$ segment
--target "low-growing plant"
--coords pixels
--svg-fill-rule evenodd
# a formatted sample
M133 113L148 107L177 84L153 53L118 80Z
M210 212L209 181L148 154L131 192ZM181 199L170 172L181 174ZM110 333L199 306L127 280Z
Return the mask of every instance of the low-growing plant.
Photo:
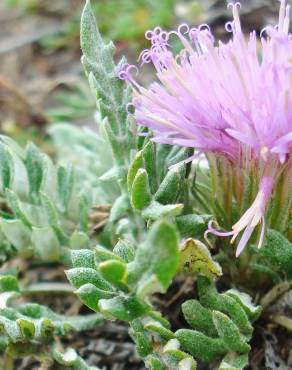
M237 4L233 5L234 22L226 27L235 33L230 44L213 46L213 37L208 28L188 29L168 33L159 28L147 33L152 42L152 48L143 52L141 58L144 63L153 61L163 86L155 83L147 90L134 80L123 58L117 65L113 58L115 49L113 44L104 42L98 30L90 2L86 2L81 21L82 62L97 104L98 133L63 124L55 125L49 130L57 151L55 163L30 143L24 150L8 137L1 137L0 147L1 213L0 223L1 237L0 251L2 263L16 257L22 257L45 265L49 262L61 264L71 285L47 284L47 292L61 289L76 296L93 314L68 317L54 312L46 306L28 302L28 294L32 288L27 281L18 281L15 273L6 270L0 277L0 348L4 370L13 369L15 358L33 356L48 368L57 364L74 369L90 369L74 350L61 351L58 339L73 331L89 330L101 322L117 320L127 325L138 354L150 370L193 370L202 365L209 369L236 370L244 369L250 362L253 334L270 320L286 329L291 330L291 319L282 313L269 314L270 305L291 289L292 260L291 235L291 149L290 86L286 77L288 59L282 45L291 50L291 38L288 34L289 9L282 0L278 29L267 28L268 38L262 40L263 54L269 61L268 66L255 55L256 37L251 35L248 50L241 31ZM250 91L263 82L272 91L271 81L280 89L284 83L287 92L275 102L260 88L261 98ZM169 49L168 39L175 33L186 48L178 57L174 57ZM279 121L264 121L270 111L265 99L276 105ZM232 236L234 240L240 234L241 238L235 251L221 236ZM238 62L243 55L251 66L248 71ZM230 72L234 78L229 85L219 78L228 77ZM234 83L238 97L229 95ZM166 309L174 304L177 310L173 313ZM227 230L231 227L231 231L219 232L219 224ZM277 61L270 48L279 52ZM254 78L252 88L246 76ZM268 74L268 78L259 72L260 67ZM243 108L234 99L241 97ZM222 76L216 75L217 68L221 68ZM254 110L248 103L261 106ZM269 64L275 73L270 75ZM196 50L190 44L195 40ZM44 285L38 284L41 293ZM253 120L255 116L263 121Z

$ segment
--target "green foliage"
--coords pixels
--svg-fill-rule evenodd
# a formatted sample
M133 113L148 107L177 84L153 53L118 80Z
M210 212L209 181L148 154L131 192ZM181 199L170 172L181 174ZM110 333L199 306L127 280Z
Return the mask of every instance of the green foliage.
M81 46L83 54L82 61L94 95L98 100L98 104L103 121L102 126L105 133L111 146L114 159L117 167L123 167L127 161L133 147L133 139L130 128L130 122L127 117L126 106L129 103L131 94L130 89L124 89L123 84L118 78L118 74L121 64L116 66L113 61L113 54L115 49L112 43L105 44L102 39L97 28L95 18L89 1L87 1L82 14L81 23Z
M93 251L86 250L72 251L72 262L73 268L67 271L68 279L76 289L76 293L84 303L93 310L102 312L105 317L113 318L130 322L134 319L145 315L151 308L144 298L151 293L158 292L164 292L169 286L178 266L178 242L175 230L172 225L163 220L153 225L145 241L137 247L135 255L132 248L125 242L119 242L112 252L102 247L96 247ZM156 257L149 261L148 256L152 250ZM120 253L122 245L127 250ZM164 257L164 262L160 260Z
M123 59L117 66L113 60L114 47L112 43L104 43L98 31L92 9L88 0L85 6L81 21L81 45L83 53L82 61L92 90L97 101L101 116L101 130L112 150L114 163L110 170L101 177L102 181L113 181L119 184L121 195L117 197L112 206L107 225L101 236L101 240L104 245L110 246L115 245L119 238L135 239L140 231L143 220L152 222L163 217L173 217L178 216L184 211L182 202L187 193L187 177L189 170L185 164L172 168L168 168L185 159L191 154L189 150L175 148L165 145L155 145L146 138L136 139L130 117L127 113L126 105L131 101L131 91L129 87L125 88L122 82L118 77L118 73L125 61ZM202 233L202 224L206 224L209 218L208 216L188 217L187 229L198 235ZM187 233L184 220L177 218L177 225ZM124 218L126 214L132 221L128 223ZM137 147L141 150L133 157Z
M110 147L100 134L88 128L81 129L70 124L61 123L52 125L49 129L49 133L53 140L54 146L57 152L57 159L58 163L66 167L73 164L79 189L82 189L82 194L86 194L90 199L90 204L104 204L108 203L112 204L119 194L118 187L113 179L105 179L104 174L112 168L113 161L110 155ZM99 123L99 117L97 114L96 118Z
M134 260L128 266L129 283L135 284L138 296L143 297L150 293L159 292L163 293L168 288L177 269L179 261L178 239L176 231L172 225L167 222L162 220L153 225L148 234L146 241L138 247ZM149 255L151 255L151 259L149 261Z
M4 261L16 254L26 257L33 256L44 261L62 261L66 263L66 248L81 248L90 246L90 241L87 233L91 225L90 214L90 208L96 204L112 204L119 193L119 189L113 180L101 180L100 177L112 167L112 160L109 155L105 160L100 160L110 149L101 136L88 129L83 130L68 124L57 124L52 126L50 130L57 152L57 164L54 164L50 158L30 142L24 150L10 138L2 136L0 140L0 196L6 211L0 213L0 233L1 237L0 252L0 261ZM107 214L103 212L102 217L107 218Z
M180 329L175 334L182 347L196 358L207 362L224 357L219 369L225 369L229 368L236 369L242 369L248 364L248 358L247 354L250 349L249 342L252 332L252 328L250 323L258 318L261 312L260 307L252 304L250 298L247 294L241 293L233 289L225 293L218 293L213 282L207 277L203 276L199 276L198 281L198 286L199 300L190 300L183 303L182 308L183 313L186 320L193 330L189 329Z
M146 138L142 145L142 149L138 151L131 163L128 173L127 180L127 185L130 196L132 207L141 215L144 220L151 222L166 217L173 218L176 225L182 236L202 236L203 232L206 228L207 223L210 219L209 215L182 214L189 210L184 208L185 197L188 192L188 177L189 171L188 166L182 163L177 165L174 164L185 160L191 154L189 150L177 148L172 149L169 145L155 145Z
M93 314L85 316L68 316L57 314L47 307L34 303L20 303L16 301L21 295L21 291L17 279L14 275L2 275L0 278L0 325L1 352L13 357L22 356L34 355L42 357L56 357L57 363L62 363L61 359L63 355L56 350L55 337L62 337L67 335L72 332L77 332L87 330L94 327L103 320L99 314ZM70 350L70 364L74 365L76 369L89 369L87 366L76 354L73 357L73 350Z
M280 232L273 230L268 230L267 234L266 243L264 247L260 249L259 253L262 259L267 265L272 267L275 272L281 273L285 273L289 279L292 277L292 245Z
M83 193L83 185L87 180L86 176L82 178L77 175L71 164L65 164L54 165L49 157L38 150L33 144L28 144L25 150L21 148L11 139L2 136L0 142L0 150L5 154L0 157L0 166L2 170L0 174L0 182L2 186L1 197L7 211L1 212L0 221L1 234L4 238L1 248L2 255L8 249L7 258L11 255L10 251L15 251L18 255L27 257L32 256L44 261L59 261L63 253L62 248L70 248L76 245L77 235L83 239L83 245L89 247L89 240L83 232L87 229L89 206L99 197L92 188L91 192Z
M136 210L142 212L142 217L146 219L156 220L162 217L179 215L183 209L183 204L177 203L182 189L185 184L186 170L184 165L168 170L167 169L161 173L161 169L158 168L159 162L156 158L158 153L153 143L146 141L142 150L137 153L132 162L127 177L127 184L130 195L132 207ZM184 159L188 156L187 152L182 149L181 154ZM173 157L166 159L165 165L169 164ZM156 180L160 169L159 182Z

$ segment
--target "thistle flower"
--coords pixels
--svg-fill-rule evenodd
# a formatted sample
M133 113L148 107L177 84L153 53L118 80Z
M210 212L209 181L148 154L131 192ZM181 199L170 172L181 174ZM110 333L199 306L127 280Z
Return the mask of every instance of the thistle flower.
M257 225L262 224L258 247L262 245L264 237L266 209L281 175L285 170L289 179L284 183L291 188L292 140L292 36L289 32L290 16L290 7L285 0L281 0L279 22L276 27L269 26L262 31L259 42L255 30L246 38L242 31L239 15L240 3L229 4L233 13L233 21L226 24L226 30L233 35L228 43L216 42L207 24L194 29L183 23L176 31L167 32L158 27L145 34L152 44L151 49L143 51L140 57L143 64L152 62L157 72L157 76L160 82L155 82L147 89L142 87L133 77L132 72L136 67L128 66L120 73L120 77L132 84L134 91L135 118L138 124L148 127L153 133L153 140L157 142L194 148L207 155L222 157L234 168L249 176L254 175L257 180L258 192L253 202L237 223L234 224L231 231L225 233L217 230L210 223L206 235L210 232L219 236L232 236L232 241L242 233L236 252L237 256L243 251ZM177 55L173 55L169 40L173 36L178 37L184 49ZM243 186L238 182L234 193L242 198L242 193L239 188Z

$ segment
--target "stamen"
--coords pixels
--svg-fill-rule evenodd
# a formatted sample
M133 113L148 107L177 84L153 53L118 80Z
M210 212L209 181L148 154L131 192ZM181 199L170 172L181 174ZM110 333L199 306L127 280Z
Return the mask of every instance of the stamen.
M286 8L286 0L280 0L281 2L281 4L279 14L279 31L282 32L283 30L285 16Z
M241 4L239 3L235 3L233 7L233 13L235 29L237 33L242 33L241 24L239 14L239 9L241 8Z
M241 69L240 65L235 55L231 55L231 60L233 63L237 72L239 79L242 85L244 95L246 99L247 108L250 110L251 103L249 93L244 76Z
M194 51L190 43L189 43L184 35L189 33L190 31L190 29L188 25L184 23L179 26L177 31L172 31L168 34L174 34L179 37L179 38L183 45L190 54L192 54ZM183 28L185 28L185 31L183 31Z
M137 76L139 71L137 67L138 66L133 65L125 64L118 74L118 76L120 79L132 84L135 88L136 87L139 91L141 87L133 77L132 75L132 71L136 71L135 72Z
M283 31L286 35L287 34L289 33L290 21L290 5L287 5L286 10L285 19L284 17Z
M227 22L225 25L225 30L229 33L234 33L235 29L234 24L234 22Z
M289 111L289 109L290 95L289 90L286 90L284 96L284 110L286 115L288 115Z
M225 26L226 30L229 32L237 33L241 34L242 32L240 19L239 14L239 9L241 8L241 4L238 2L234 4L230 3L229 3L227 7L232 9L234 22L228 22ZM232 26L232 31L230 31L230 26Z

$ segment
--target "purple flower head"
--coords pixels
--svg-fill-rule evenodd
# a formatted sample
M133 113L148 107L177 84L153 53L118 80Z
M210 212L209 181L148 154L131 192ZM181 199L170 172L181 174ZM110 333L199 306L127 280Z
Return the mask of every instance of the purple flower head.
M204 25L194 29L184 24L175 31L167 32L158 27L146 33L146 38L151 41L151 48L142 52L141 57L142 64L152 62L157 72L158 82L152 83L148 89L143 88L131 74L131 67L122 72L120 77L133 84L135 115L137 123L151 129L153 133L153 140L157 142L194 148L202 152L224 156L232 163L244 167L247 161L254 163L259 173L259 187L257 196L250 207L228 233L221 233L209 225L207 232L225 236L232 235L234 240L242 231L242 236L237 249L237 256L241 253L250 238L255 227L262 222L262 229L259 245L263 242L265 212L278 176L286 165L290 166L292 161L292 36L289 32L290 16L290 7L285 0L281 0L279 22L276 27L265 27L258 41L255 32L251 32L248 38L242 32L239 15L240 3L228 4L233 13L233 21L226 24L226 30L233 35L228 43L216 42L208 26ZM178 55L174 55L170 46L171 37L177 37L184 48Z

